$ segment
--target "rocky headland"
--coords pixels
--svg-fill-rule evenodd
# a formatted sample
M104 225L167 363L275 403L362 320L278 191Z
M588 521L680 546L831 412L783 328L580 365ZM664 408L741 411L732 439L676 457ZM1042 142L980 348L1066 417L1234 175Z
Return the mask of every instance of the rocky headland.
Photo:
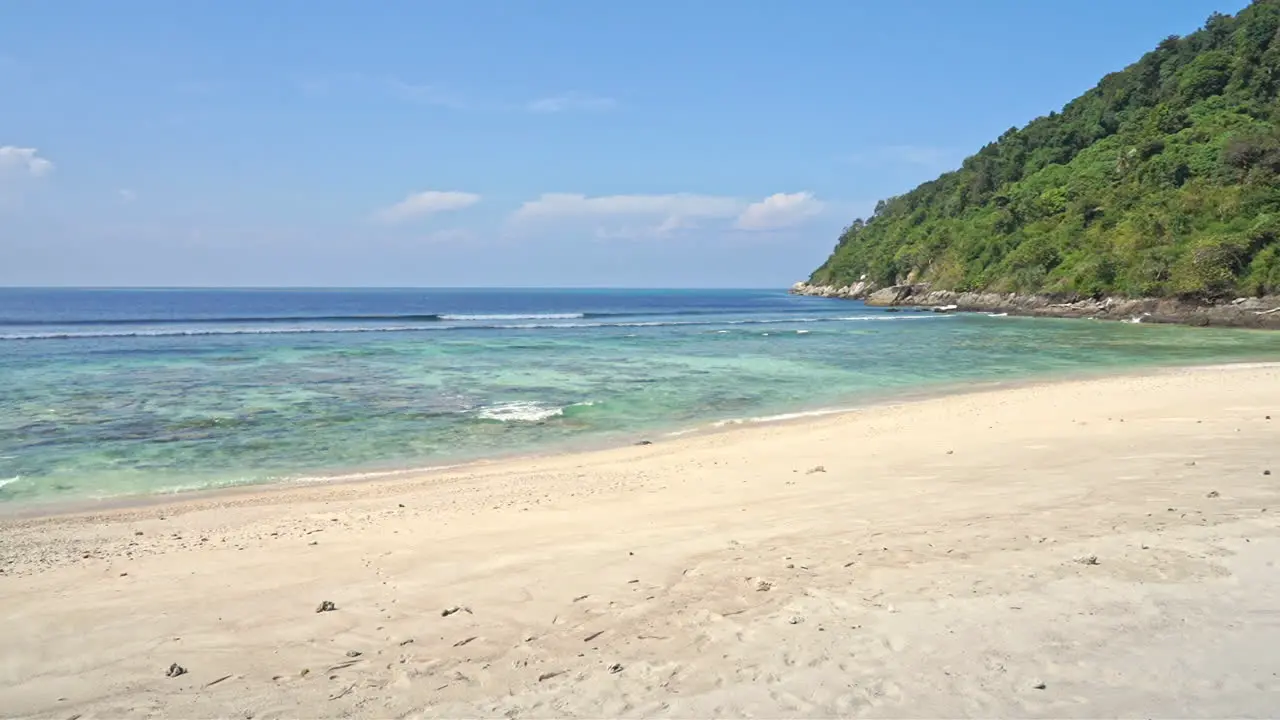
M1134 322L1168 323L1203 326L1280 329L1280 296L1238 298L1223 302L1194 301L1178 299L1105 297L1089 298L934 290L927 284L904 284L880 288L866 281L839 287L798 282L789 289L792 294L864 301L867 305L882 307L907 307L941 311L1007 313L1011 315L1066 318L1087 318Z

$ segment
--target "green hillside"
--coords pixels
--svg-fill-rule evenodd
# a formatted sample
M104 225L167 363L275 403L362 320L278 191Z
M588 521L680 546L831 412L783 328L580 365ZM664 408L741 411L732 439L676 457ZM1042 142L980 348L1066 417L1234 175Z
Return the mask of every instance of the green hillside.
M809 279L813 285L847 285L863 277L880 285L927 281L934 289L1032 293L1209 298L1280 293L1280 0L1258 0L1234 17L1214 14L1199 31L1185 37L1169 37L1127 69L1112 74L1061 110L1006 133L964 161L961 168L878 204L873 216L845 228L831 257Z

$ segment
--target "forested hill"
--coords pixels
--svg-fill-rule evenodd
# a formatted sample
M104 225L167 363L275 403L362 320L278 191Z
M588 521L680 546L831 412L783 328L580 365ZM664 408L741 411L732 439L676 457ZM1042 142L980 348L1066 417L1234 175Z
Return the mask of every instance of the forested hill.
M1234 17L1214 13L1200 30L1185 37L1169 37L1127 69L1112 74L1061 110L1009 131L964 161L961 168L878 204L872 217L849 225L830 258L809 279L813 285L848 285L862 278L881 286L920 282L937 289L1100 296L1213 298L1280 293L1280 0L1258 0Z

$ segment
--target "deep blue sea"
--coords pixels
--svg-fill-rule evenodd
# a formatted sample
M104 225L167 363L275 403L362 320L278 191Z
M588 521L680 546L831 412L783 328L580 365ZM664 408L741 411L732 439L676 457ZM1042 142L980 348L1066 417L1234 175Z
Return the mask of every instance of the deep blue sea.
M1280 333L880 310L849 301L789 296L784 291L496 290L0 290L0 502L83 500L242 484L292 481L388 469L435 465L582 443L631 442L731 422L855 405L900 394L966 384L1161 365L1280 358Z

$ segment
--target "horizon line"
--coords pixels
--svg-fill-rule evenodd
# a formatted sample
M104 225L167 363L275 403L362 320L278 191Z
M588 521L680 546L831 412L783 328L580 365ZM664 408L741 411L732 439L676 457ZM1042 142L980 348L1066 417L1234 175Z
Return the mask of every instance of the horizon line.
M332 285L111 285L8 285L0 284L0 291L5 290L664 290L762 290L785 289L791 286L683 286L595 285L517 285L509 286L425 285L421 286L405 285L356 285L352 286Z

